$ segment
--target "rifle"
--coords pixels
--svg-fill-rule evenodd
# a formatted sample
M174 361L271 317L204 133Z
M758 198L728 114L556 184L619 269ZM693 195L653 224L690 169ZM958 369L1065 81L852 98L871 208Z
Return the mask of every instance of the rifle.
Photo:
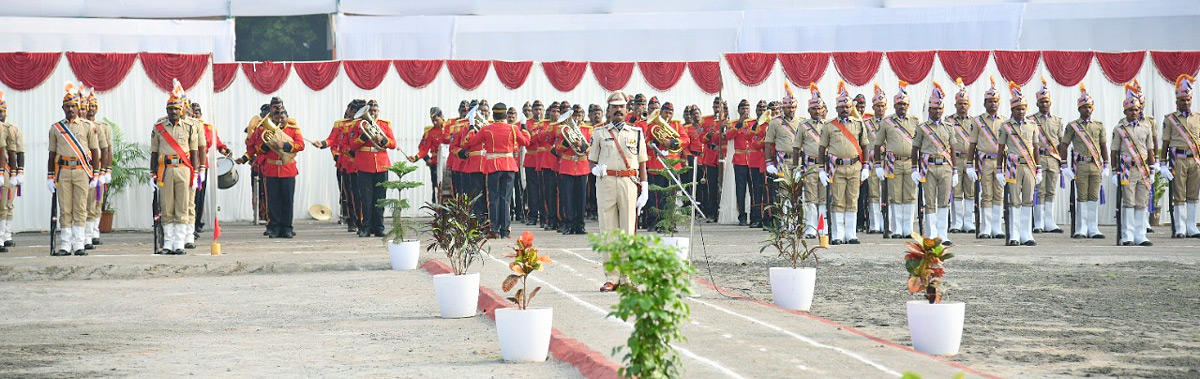
M1119 183L1120 179L1118 177L1118 183L1116 187L1116 214L1117 232L1116 245L1121 246L1122 245L1124 221L1123 218L1123 197L1124 187ZM1118 175L1117 173L1113 173L1113 175Z
M1173 177L1172 179L1168 181L1168 202L1167 200L1169 214L1171 221L1172 238L1183 238L1183 231L1175 221L1175 214L1174 197L1175 189L1173 184L1175 180ZM1169 166L1174 172L1174 154L1167 153ZM1153 196L1151 194L1150 203L1153 204Z
M1076 195L1076 181L1072 179L1070 190L1070 199L1069 212L1071 216L1071 227L1072 233L1076 233L1078 231L1077 226L1078 221L1077 206L1078 201Z
M162 252L165 239L163 227L161 221L161 211L159 193L158 187L156 185L153 192L152 203L153 237L153 254L161 254ZM257 210L254 214L257 220Z
M252 195L253 221L253 225L259 225L260 206L259 202L260 190L262 189L261 184L261 174L255 175L252 174L253 178L251 182L253 195ZM158 203L157 199L158 193L156 188L154 196L156 200L154 202L156 208ZM159 211L155 210L155 215L157 215Z
M826 202L825 221L827 228L827 234L831 244L834 240L833 237L835 224L830 214L833 212L832 185L835 167L832 163L835 158L831 155L826 155L826 167L833 169L827 169L828 173L829 181L826 185Z
M57 192L52 192L50 226L49 232L50 236L50 252L52 256L57 255L58 247L58 235L59 231L58 218L58 203Z
M974 226L976 230L976 239L983 239L982 233L981 218L981 203L982 189L981 182L984 180L977 175L977 179L974 184ZM976 167L981 174L982 171L982 163L977 154L974 158Z
M884 239L890 239L892 234L890 222L891 208L889 205L890 199L888 196L889 180L886 175L881 181L881 208L883 228L882 235Z
M856 227L859 232L865 232L869 230L869 180L862 180L860 186L860 195L857 202L858 207Z
M925 214L925 202L923 194L923 183L918 180L917 187L917 207L918 229L922 234L927 236L933 234L926 231Z
M1010 207L1011 203L1010 196L1010 186L1006 179L1005 181L1003 187L1002 207L1003 206L1002 215L1004 227L1004 234L1007 241L1006 245L1011 246L1017 246L1018 244L1012 233L1011 226L1011 214Z

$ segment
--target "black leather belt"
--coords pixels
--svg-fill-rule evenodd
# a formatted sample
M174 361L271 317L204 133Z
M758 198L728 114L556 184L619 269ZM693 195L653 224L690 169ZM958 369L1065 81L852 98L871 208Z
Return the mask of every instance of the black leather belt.
M854 164L859 162L859 158L852 158L848 159L835 159L834 162L837 165L849 165Z
M939 157L933 157L931 158L926 158L926 163L928 164L939 165L943 165L948 164L951 162L945 158Z
M1174 156L1177 157L1184 157L1189 158L1194 157L1194 153L1190 150L1179 149L1175 149Z
M1077 162L1093 162L1095 161L1092 157L1088 156L1078 156L1076 159Z

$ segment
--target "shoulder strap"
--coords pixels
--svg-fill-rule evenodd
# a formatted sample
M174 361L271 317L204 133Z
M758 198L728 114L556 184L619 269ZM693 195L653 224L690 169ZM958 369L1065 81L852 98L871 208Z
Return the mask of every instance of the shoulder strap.
M165 128L164 124L160 123L155 125L155 127L169 147L171 147L181 159L188 168L194 172L195 170L190 159L190 155L173 137Z
M919 126L930 138L940 155L948 161L952 160L951 159L950 153L947 145L935 131L934 129L930 127L929 123L921 123Z
M90 162L90 152L81 143L70 129L66 125L63 121L54 124L54 125L58 131L64 138L72 150L79 159L83 167L86 174L89 178L93 177L93 172Z
M857 137L852 134L845 125L840 122L840 120L834 119L831 123L840 130L840 131L848 140L852 142L855 149L858 155L860 162L864 160L863 153Z
M1079 136L1088 152L1089 155L1098 169L1102 169L1101 162L1101 154L1095 142L1087 131L1083 122L1076 121L1070 124L1075 134Z
M1178 113L1173 113L1167 116L1168 120L1175 124L1177 132L1183 136L1183 138L1193 153L1192 159L1198 164L1200 164L1200 148L1185 125L1186 118L1182 119L1178 118ZM1167 152L1171 157L1174 153Z

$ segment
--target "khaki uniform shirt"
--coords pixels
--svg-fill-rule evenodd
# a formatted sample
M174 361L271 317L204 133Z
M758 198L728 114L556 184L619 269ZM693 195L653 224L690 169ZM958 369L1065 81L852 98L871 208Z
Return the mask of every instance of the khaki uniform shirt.
M1191 150L1194 144L1200 145L1200 116L1194 113L1186 117L1178 112L1174 112L1166 117L1164 121L1162 136L1163 140L1167 141L1173 153L1177 149L1187 151ZM1200 154L1200 151L1193 151L1192 154Z
M1036 123L1029 122L1022 120L1009 119L1003 123L998 131L998 143L1005 147L1006 154L1016 154L1019 159L1023 160L1028 158L1034 160L1027 163L1035 166L1038 164L1036 160L1036 150L1035 150L1038 127Z
M4 146L9 152L24 153L23 135L22 131L15 125L10 123L4 122L6 123L0 123L3 127L4 131Z
M798 147L805 158L818 159L822 127L823 123L819 120L809 119L804 119L799 122L792 145L794 149Z
M867 152L871 143L872 139L867 131L863 121L859 120L847 119L842 123L850 134L856 138L859 145L858 148L848 139L834 123L836 119L825 122L822 126L820 137L821 137L820 146L825 147L827 153L838 159L845 159L858 158L859 149L863 150L863 159L869 156Z
M1077 118L1066 126L1061 143L1069 144L1075 156L1094 158L1100 161L1106 161L1104 148L1107 144L1108 140L1104 125L1100 122L1093 119L1086 121ZM1096 153L1101 156L1095 157L1091 157L1085 138L1089 138ZM1086 133L1086 137L1077 133L1080 131Z
M882 126L883 120L882 118L876 118L872 116L864 119L864 123L868 130L868 132L871 136L872 144L868 147L873 150L877 147L879 139L879 130Z
M1124 117L1113 130L1111 150L1124 154L1136 154L1142 158L1144 162L1148 162L1147 160L1150 149L1154 149L1153 133L1151 127L1140 121L1135 125L1131 125ZM1127 131L1132 143L1133 151L1128 147L1129 143L1122 136L1121 128Z
M74 135L80 143L85 155L91 154L90 150L99 149L99 144L97 136L93 131L90 123L81 118L77 118L73 121L62 121ZM59 132L57 127L52 126L49 129L49 144L48 151L59 156L68 158L89 159L91 157L78 157L75 152L71 147L66 137Z
M793 148L793 143L800 128L800 119L793 117L791 121L785 123L784 119L782 117L773 119L769 124L763 143L774 143L776 152L784 152L791 155ZM770 159L774 157L767 157Z
M996 154L998 151L998 145L994 145L993 142L982 129L986 128L992 132L991 135L998 139L1000 130L1002 129L1002 123L1007 121L1007 117L998 114L994 117L984 113L972 119L975 125L970 134L970 142L977 144L976 149L981 152L987 154ZM999 144L998 140L994 143Z
M930 157L952 157L955 150L950 143L955 133L952 125L938 121L927 121L918 127L917 131L914 137L913 143L923 155ZM940 143L941 149L937 148ZM935 137L938 142L935 144ZM930 131L934 135L929 135Z
M1032 122L1038 125L1040 134L1037 138L1035 144L1039 150L1046 149L1046 154L1037 153L1039 157L1057 155L1057 147L1060 145L1063 133L1063 123L1061 117L1038 113L1027 117L1028 121Z
M955 152L961 154L965 154L969 148L970 140L975 127L973 118L969 116L961 117L953 114L943 118L943 123L949 125L952 129L952 135L951 144Z
M181 148L186 149L185 154L190 154L190 152L198 149L199 143L191 124L181 120L177 125L171 125L169 121L163 121L162 123L169 134ZM175 150L160 133L156 124L152 129L152 133L150 145L150 151L153 153L158 153L162 155L178 155ZM180 157L184 159L188 159L191 157Z
M610 123L596 128L592 136L591 147L588 152L588 160L596 163L605 165L610 170L622 171L627 170L638 170L640 163L648 161L647 147L641 130L633 125L626 123L619 129Z
M883 119L882 124L878 132L877 139L877 143L881 144L887 152L891 152L898 158L909 158L912 148L912 140L919 121L915 116L907 115L902 118L893 114Z
M98 146L99 149L105 149L109 148L111 144L111 140L109 137L109 133L106 127L106 124L100 121L92 121L81 118L81 120L88 124L92 129L97 138Z

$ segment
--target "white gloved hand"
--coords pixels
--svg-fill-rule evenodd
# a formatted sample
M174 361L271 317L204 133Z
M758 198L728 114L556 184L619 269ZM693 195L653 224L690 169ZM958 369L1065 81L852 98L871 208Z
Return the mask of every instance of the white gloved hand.
M193 190L194 189L199 189L200 187L200 180L199 176L198 176L193 179L191 185Z
M100 176L98 175L89 180L89 185L90 187L99 188L101 183L100 180Z
M597 164L591 170L592 174L598 178L604 178L607 174L607 168L605 164Z
M978 181L978 174L971 164L967 164L965 168L967 176L973 181Z
M1106 164L1103 166L1102 173L1102 178L1106 178L1111 177L1112 173L1110 165Z
M886 173L882 167L877 166L876 168L875 166L875 173L878 179L885 179L886 175Z
M47 182L47 187L48 191L52 193L56 192L56 184L54 179L48 177Z
M923 177L919 171L914 170L910 175L911 179L915 182L913 183L919 183Z
M869 178L870 174L870 169L868 168L863 168L861 172L860 179L860 181L865 181Z
M481 156L486 156L487 152L487 150L486 149L482 149L480 153Z
M830 183L830 179L828 174L825 169L821 169L819 172L818 176L821 182L822 183L827 185Z
M200 184L202 184L206 182L207 178L207 173L206 169L203 168L198 171L197 176L198 179Z
M112 180L112 173L111 169L107 169L104 175L104 183L107 184L111 184Z
M19 171L12 179L11 183L13 183L13 185L23 185L24 181L24 173Z
M1044 176L1042 170L1035 170L1034 176L1035 178L1035 185L1040 185L1040 183L1044 180Z
M1173 174L1167 165L1160 165L1162 166L1158 166L1159 173L1161 174L1163 178L1169 181L1174 179L1172 178L1174 178Z
M1060 171L1064 178L1068 181L1074 180L1075 176L1073 170L1068 165L1064 165L1060 167Z
M1114 187L1115 188L1120 185L1119 179L1119 175L1111 175L1107 178L1111 178L1111 182Z
M1005 184L1005 176L1003 172L998 170L995 174L995 178L996 178L998 183L1001 185Z
M9 180L8 175L0 175L0 186L4 185L8 180Z
M794 180L799 181L801 181L803 177L803 168L797 167L793 172L793 176Z
M779 171L775 164L771 163L766 165L766 172L769 174L773 175L777 175Z
M960 180L959 176L959 172L956 170L952 170L951 180L952 184L952 186L958 186Z
M649 184L644 180L641 184L642 190L637 199L637 207L640 211L646 204L648 200Z

